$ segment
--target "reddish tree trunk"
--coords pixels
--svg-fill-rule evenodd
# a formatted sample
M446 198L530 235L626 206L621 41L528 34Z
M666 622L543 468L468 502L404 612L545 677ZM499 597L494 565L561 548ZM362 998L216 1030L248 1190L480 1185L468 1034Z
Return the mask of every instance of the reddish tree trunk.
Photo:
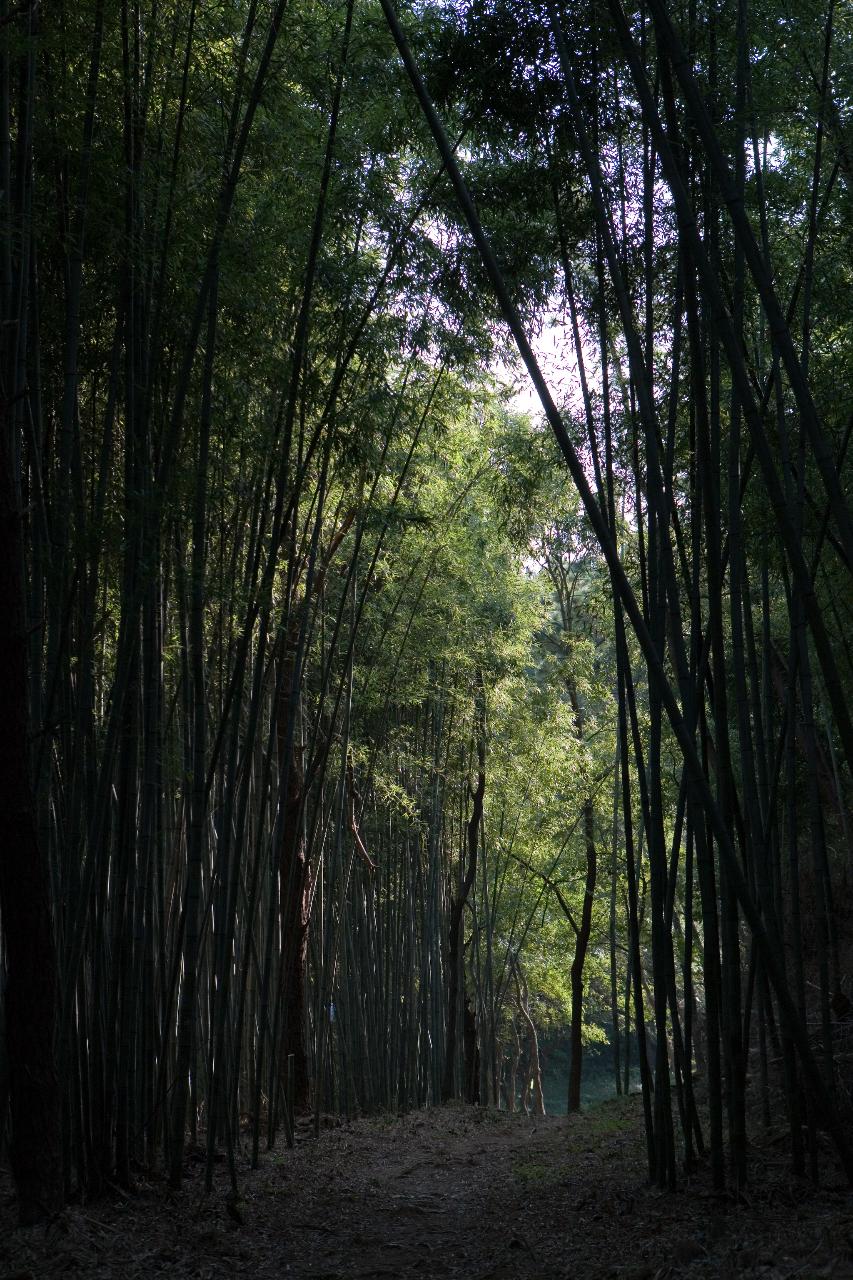
M311 868L304 837L303 813L305 778L305 765L295 719L299 713L301 672L297 667L303 618L302 613L322 590L329 567L356 517L354 509L346 513L331 540L322 562L313 577L309 574L306 599L297 608L295 588L282 659L284 667L280 680L277 710L277 739L281 776L285 781L285 821L280 854L280 910L283 942L282 971L283 998L282 1021L282 1062L292 1053L294 1060L294 1108L300 1111L309 1110L310 1104L306 1017L306 992L311 890ZM298 582L302 573L301 568L295 575Z
M483 812L486 781L485 696L482 673L478 670L476 674L475 693L477 776L477 787L469 788L473 807L466 828L466 845L467 863L459 898L451 897L448 955L448 994L446 1043L441 1093L443 1103L453 1096L456 1050L464 909L476 877L477 855Z

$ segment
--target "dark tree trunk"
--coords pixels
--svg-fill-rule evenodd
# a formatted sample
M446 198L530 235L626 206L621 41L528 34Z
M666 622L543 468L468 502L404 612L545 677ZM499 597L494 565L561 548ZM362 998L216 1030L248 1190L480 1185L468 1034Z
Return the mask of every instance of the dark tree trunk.
M571 968L571 1054L568 1093L568 1112L580 1110L581 1101L583 985L583 970L591 932L593 897L596 883L597 865L595 838L595 818L593 801L590 797L583 804L586 861L585 892L580 924L576 935L575 952Z
M310 879L304 839L302 816L302 782L295 754L290 765L287 802L287 823L282 844L281 861L281 917L284 948L282 979L283 1002L282 1021L282 1062L293 1054L293 1101L296 1111L306 1111L310 1107L305 1004L309 930Z
M12 469L13 448L9 408L5 405L0 455L0 727L0 913L8 976L4 995L12 1133L11 1155L22 1224L31 1224L57 1211L62 1203L61 1097L55 1056L58 994L57 962L50 904L49 873L46 852L39 846L28 761L26 627L21 527Z
M480 1054L477 1039L476 1021L470 1002L466 999L464 1008L463 1019L464 1023L463 1030L464 1059L465 1069L465 1101L470 1104L479 1105L481 1100L480 1089Z
M5 41L0 64L0 176L4 187L0 281L0 636L0 944L5 950L7 980L3 997L8 1065L8 1097L11 1120L11 1160L22 1225L33 1223L59 1210L63 1199L61 1096L57 1066L58 977L47 850L39 840L30 765L27 649L29 642L25 581L19 451L25 415L33 413L28 378L32 229L29 217L32 175L32 115L35 96L35 10L22 16L18 123L14 145L11 125L12 57ZM0 1097L0 1126L5 1124L5 1099ZM4 24L12 17L2 5Z

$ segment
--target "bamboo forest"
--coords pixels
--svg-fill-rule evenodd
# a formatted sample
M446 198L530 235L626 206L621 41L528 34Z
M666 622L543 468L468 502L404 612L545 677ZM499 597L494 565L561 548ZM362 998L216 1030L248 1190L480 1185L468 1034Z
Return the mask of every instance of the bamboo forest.
M0 1280L58 1276L615 1277L853 1277L853 8L842 0L0 0Z

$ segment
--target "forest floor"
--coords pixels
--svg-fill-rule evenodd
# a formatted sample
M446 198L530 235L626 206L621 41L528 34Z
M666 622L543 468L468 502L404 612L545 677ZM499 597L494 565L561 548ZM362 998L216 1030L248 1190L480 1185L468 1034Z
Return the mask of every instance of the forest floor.
M647 1187L641 1105L635 1097L600 1105L579 1116L542 1119L456 1106L394 1118L369 1118L332 1128L265 1156L259 1170L244 1174L239 1202L229 1204L224 1167L215 1191L203 1194L203 1161L190 1161L184 1191L168 1204L161 1183L143 1183L136 1194L68 1208L46 1227L16 1229L8 1176L0 1176L0 1280L33 1280L61 1276L130 1280L154 1275L184 1280L243 1275L265 1280L280 1277L353 1280L405 1277L464 1277L468 1280L542 1280L571 1276L583 1280L674 1280L681 1277L757 1277L774 1280L853 1277L853 1197L839 1178L829 1172L822 1187L791 1179L781 1141L754 1148L750 1194L737 1204L713 1194L706 1166L672 1195Z

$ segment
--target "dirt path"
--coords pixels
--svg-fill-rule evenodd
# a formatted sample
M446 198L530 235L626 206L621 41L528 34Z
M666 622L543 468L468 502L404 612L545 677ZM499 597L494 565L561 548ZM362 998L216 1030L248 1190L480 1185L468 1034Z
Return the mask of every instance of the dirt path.
M229 1206L223 1182L208 1198L202 1192L202 1165L192 1166L179 1203L165 1205L161 1185L147 1185L135 1196L67 1210L46 1229L14 1230L9 1197L0 1212L0 1280L32 1280L65 1275L126 1280L166 1275L181 1280L236 1276L363 1280L398 1277L464 1277L468 1280L518 1280L578 1277L587 1280L673 1280L677 1277L853 1278L853 1200L841 1184L817 1190L808 1184L792 1184L772 1146L756 1158L750 1203L734 1205L711 1195L704 1170L679 1193L662 1195L646 1187L639 1106L633 1100L600 1107L581 1117L535 1121L458 1107L391 1120L371 1119L336 1128L266 1157L262 1168L245 1176L241 1201Z

